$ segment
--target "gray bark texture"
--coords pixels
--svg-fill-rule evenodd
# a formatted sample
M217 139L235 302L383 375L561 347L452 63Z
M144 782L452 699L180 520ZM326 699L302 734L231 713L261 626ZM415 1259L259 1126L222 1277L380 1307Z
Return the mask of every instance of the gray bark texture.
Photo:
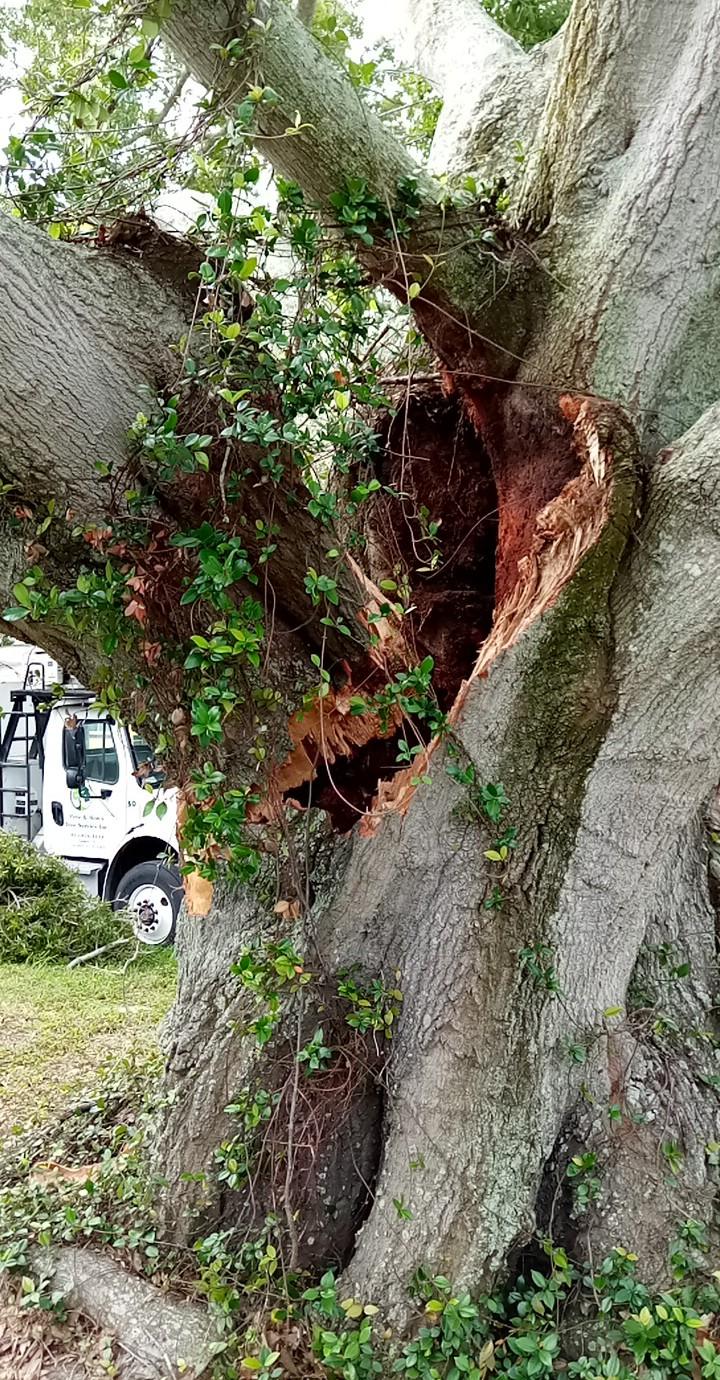
M716 915L705 812L720 780L720 321L717 311L720 147L720 20L714 2L576 0L562 35L528 57L492 26L481 6L406 2L418 62L446 99L431 170L506 170L513 179L514 243L496 254L449 236L440 267L413 302L419 324L475 423L492 462L499 503L498 592L493 629L452 710L454 759L442 745L429 756L430 781L398 804L398 783L382 788L367 827L310 849L312 904L291 936L327 982L352 965L403 988L398 1030L340 1116L315 1119L310 1191L288 1181L253 1184L253 1195L222 1194L213 1180L213 1148L232 1133L226 1103L267 1069L238 1032L249 1006L229 968L245 944L291 933L273 907L283 893L266 885L241 896L219 889L211 914L179 926L180 994L166 1030L168 1106L157 1152L168 1180L167 1231L191 1237L210 1219L245 1228L256 1209L286 1214L294 1262L342 1264L349 1291L402 1317L409 1277L421 1265L470 1287L486 1286L518 1258L536 1232L564 1241L585 1259L613 1244L636 1250L645 1276L664 1282L677 1225L689 1217L711 1222L718 1184L705 1147L719 1140ZM11 385L0 402L0 467L24 495L33 491L32 467L72 504L77 460L92 497L92 458L120 452L139 383L157 377L183 310L180 293L139 262L109 260L45 241L14 222L0 234L13 294L0 330ZM221 68L210 45L244 33L244 9L220 0L176 0L166 35L195 77L232 95L259 74L280 100L261 111L257 142L268 159L324 209L346 176L360 176L391 206L400 177L417 176L424 209L406 249L364 249L366 270L400 296L437 229L436 185L388 133L282 0L257 0L266 37L249 45L248 70ZM476 788L502 781L518 844L501 867L486 856L496 841ZM583 1213L569 1198L565 1169L579 1147L599 1154L600 1200ZM455 760L473 768L473 784L462 788L444 769ZM290 1010L276 1058L282 1068L297 1020ZM687 974L670 982L658 956L672 952ZM308 996L300 1033L322 1020ZM665 1146L679 1146L681 1169L670 1174ZM518 138L528 153L521 167L512 158ZM502 909L485 905L499 884Z
M219 1350L216 1331L202 1308L189 1300L169 1297L148 1282L127 1273L119 1263L102 1254L75 1248L48 1249L35 1251L32 1265L37 1274L52 1281L52 1288L60 1292L69 1308L76 1310L105 1332L116 1337L121 1353L119 1371L120 1380L175 1380L181 1373L189 1380L198 1380L209 1374L213 1357Z
M0 218L0 270L5 292L5 308L0 326L0 356L4 364L0 399L0 441L4 482L15 482L21 494L31 476L36 493L56 497L58 505L76 506L80 496L86 513L92 512L91 494L99 519L106 510L107 496L99 481L94 462L122 461L126 455L128 430L140 409L141 387L166 372L171 378L178 368L169 351L186 326L191 288L171 272L159 277L143 256L57 243L35 228L8 216Z

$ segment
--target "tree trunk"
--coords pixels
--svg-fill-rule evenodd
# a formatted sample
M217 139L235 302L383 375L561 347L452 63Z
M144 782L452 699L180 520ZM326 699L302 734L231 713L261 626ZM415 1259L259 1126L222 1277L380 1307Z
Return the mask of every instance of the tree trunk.
M466 664L448 694L452 734L404 774L378 760L375 727L342 750L365 786L359 827L341 838L331 802L342 793L320 711L300 804L331 803L324 823L311 812L270 840L276 866L243 894L221 887L206 918L186 916L179 931L180 988L166 1034L168 1104L158 1142L168 1232L193 1237L211 1221L246 1229L272 1210L286 1223L286 1265L340 1263L353 1293L402 1315L408 1280L420 1265L477 1288L511 1266L538 1232L591 1257L613 1243L636 1251L645 1275L664 1281L679 1221L711 1219L717 1185L704 1148L719 1139L715 929L703 811L720 778L720 329L717 312L720 21L714 4L577 0L561 38L530 58L495 34L479 11L467 28L467 63L439 130L435 164L506 170L513 179L515 231L500 250L461 242L460 220L443 219L444 252L411 299L419 326L437 355L445 394L412 399L438 433L427 464L438 495L451 488L459 462L470 537L495 497L499 526L484 522L481 569L495 563L494 622L489 630L487 579L446 588L451 636L480 628L475 666ZM329 64L289 7L258 0L257 17L273 19L263 47L263 79L281 98L259 114L258 142L270 159L330 215L331 195L346 176L361 176L392 209L399 180L417 175L422 209L409 237L359 248L366 270L404 300L424 255L438 253L437 189ZM241 1033L256 1007L231 967L246 945L291 940L316 980L288 1001L269 1051ZM103 330L85 392L71 393L51 450L69 503L74 489L63 468L66 429L79 426L103 385L103 349L115 349L109 371L121 384L106 434L118 449L137 375L155 374L156 359L114 342L101 304ZM169 37L198 78L242 90L247 72L219 70L211 45L245 30L232 5L178 1L168 25ZM216 1147L238 1129L225 1107L255 1085L276 1096L274 1115L246 1189L229 1191L217 1178ZM355 967L404 996L392 1041L356 1036L337 1001L338 975ZM425 70L442 89L457 76L458 43L439 6L407 0ZM287 631L297 623L298 575L311 535L299 517L289 519L283 617ZM303 1081L295 1054L320 1027L339 1050L332 1077ZM350 579L342 603L357 619L389 555L378 540L373 569ZM589 1151L599 1158L588 1208L572 1198L569 1161ZM473 429L460 461L438 419L460 403ZM249 730L241 721L228 760L228 782L242 787ZM11 451L3 439L4 470L26 489L33 446ZM294 744L284 696L275 763ZM164 522L195 496L157 494ZM20 437L39 436L36 404L21 409ZM316 629L291 648L307 673ZM486 788L502 785L508 801L494 820ZM527 144L524 164L511 173L518 128ZM406 427L399 455L415 483ZM293 782L270 775L278 798ZM122 267L135 285L145 269Z
M332 973L358 964L365 973L401 974L403 1013L384 1084L383 1152L372 1169L349 1156L338 1177L356 1176L356 1213L366 1211L361 1190L377 1174L371 1209L348 1267L349 1285L361 1297L399 1302L414 1268L428 1265L463 1284L485 1284L537 1231L572 1241L581 1230L599 1245L620 1244L637 1252L647 1275L663 1281L677 1224L689 1217L708 1221L714 1189L704 1152L719 1130L714 1053L700 1032L713 1032L714 921L698 819L720 773L720 684L707 650L716 643L720 527L716 470L720 412L714 408L655 468L636 531L632 443L620 422L598 454L612 472L598 483L586 466L587 485L613 487L601 536L577 559L579 495L563 495L543 522L549 534L526 572L528 595L495 627L455 716L455 742L477 783L503 781L519 843L501 884L502 910L484 909L501 869L485 859L494 837L474 792L448 777L440 748L431 759L432 784L415 791L405 818L389 803L373 837L345 841L309 923L323 968ZM169 1081L179 1094L165 1142L178 1171L199 1171L224 1131L220 1108L247 1079L248 1049L228 1028L239 995L227 968L245 942L262 932L259 912L241 929L224 908L180 933L184 978L175 1015ZM562 1176L578 1146L600 1153L603 1197L587 1217L549 1210L549 1178ZM671 944L676 968L689 960L691 976L635 1005L631 982L642 950L650 944ZM680 1146L684 1165L673 1187L662 1146ZM210 1016L209 991L221 994L219 1023ZM335 1259L340 1246L326 1234L326 1258ZM219 954L204 936L220 934ZM173 1202L185 1193L173 1176ZM315 1208L306 1229L316 1232Z
M595 6L576 5L559 53L531 60L477 28L491 61L527 69L528 110L550 80L546 110L522 182L519 217L542 225L537 251L554 272L531 308L516 384L492 386L481 352L428 327L491 456L500 510L495 626L453 711L456 750L474 770L475 790L450 779L441 747L431 756L431 786L381 785L373 823L336 847L337 860L319 894L309 923L323 969L332 973L358 963L365 973L401 974L403 1013L383 1082L382 1144L375 1164L343 1168L359 1186L372 1185L372 1206L353 1247L344 1241L349 1285L359 1296L400 1304L407 1281L421 1264L469 1285L487 1284L538 1231L590 1251L615 1243L637 1251L646 1274L664 1280L678 1223L689 1216L709 1221L715 1187L704 1151L718 1130L713 1048L697 1032L713 1030L714 910L709 902L702 811L720 776L715 646L720 493L715 482L720 416L713 408L647 471L657 439L677 436L718 396L718 349L706 349L715 286L706 248L717 237L714 204L698 205L711 120L717 128L717 72L696 65L698 45L717 40L717 22L704 4L678 15L669 39L657 17L633 16L628 39L651 74L661 36L698 74L694 85L679 80L671 103L650 74L631 115L612 104L617 70L603 55L603 34L617 44L623 20L606 4L599 39L582 39ZM210 1066L223 1059L223 1098L243 1078L243 1041L208 1026L204 961L196 923L180 936L195 975L182 989L172 1028L183 1031L184 1065L175 1046L168 1078L181 1093L166 1140L178 1147L184 1097L196 1108L200 1084L189 1051ZM502 910L487 910L499 867L485 857L494 840L476 786L501 780L511 802L502 821L517 828L517 847L501 877ZM599 1154L600 1199L584 1213L571 1203L565 1169L578 1147ZM672 947L675 968L690 962L689 977L636 996L652 945ZM438 12L429 6L425 71L442 86L452 46ZM196 1124L214 1127L207 1143L185 1144L176 1166L198 1170L221 1127L204 1101ZM614 410L561 399L560 392L600 394L624 403L635 418L635 438ZM548 123L557 145L550 163L543 123L567 107L573 81L578 127ZM231 910L216 916L223 938L223 974L234 947ZM602 129L582 125L585 97L606 112ZM684 1157L675 1183L662 1146L675 1143ZM448 129L463 124L449 113L438 135L447 154ZM692 199L691 236L675 227ZM356 1221L369 1209L359 1193Z

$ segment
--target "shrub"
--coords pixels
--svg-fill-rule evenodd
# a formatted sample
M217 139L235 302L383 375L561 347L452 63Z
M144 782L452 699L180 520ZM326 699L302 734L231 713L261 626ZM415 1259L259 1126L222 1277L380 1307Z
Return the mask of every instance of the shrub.
M14 835L0 831L0 962L11 963L42 961L65 961L117 939L130 932L110 906L88 895L78 878L62 861L39 852L33 845Z

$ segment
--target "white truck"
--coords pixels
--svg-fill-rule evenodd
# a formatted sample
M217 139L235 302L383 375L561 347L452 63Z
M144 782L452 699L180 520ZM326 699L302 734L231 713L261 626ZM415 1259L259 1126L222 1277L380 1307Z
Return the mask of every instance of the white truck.
M89 892L110 901L116 909L128 909L138 938L151 946L172 943L182 897L182 881L178 865L176 792L163 790L161 774L153 767L151 748L138 733L93 708L94 695L69 678L48 654L37 648L6 640L0 651L0 829L22 835L49 854L62 858L78 875Z

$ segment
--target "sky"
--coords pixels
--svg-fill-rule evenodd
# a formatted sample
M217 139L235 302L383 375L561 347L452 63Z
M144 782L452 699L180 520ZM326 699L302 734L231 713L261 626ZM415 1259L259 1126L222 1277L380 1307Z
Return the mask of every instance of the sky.
M365 43L371 47L376 41L393 37L392 10L397 0L355 0L354 8L363 22ZM12 86L5 90L0 90L0 150L6 145L11 130L16 123L20 107L17 91ZM0 9L18 8L24 0L0 0ZM0 71L0 78L10 75Z
M394 4L394 0L358 0L356 8L362 19L366 41L372 43L381 38L388 38L393 37L392 26L392 11Z
M381 39L394 39L396 52L403 47L393 29L392 14L398 0L354 0L353 8L363 23L363 50L369 49ZM158 220L169 229L183 230L194 220L202 206L202 199L194 198L185 192L168 190L155 210ZM2 160L2 151L7 144L10 134L20 132L23 124L22 102L17 86L12 83L3 89L5 83L13 74L0 66L0 164ZM0 9L17 8L23 4L23 0L0 0Z

